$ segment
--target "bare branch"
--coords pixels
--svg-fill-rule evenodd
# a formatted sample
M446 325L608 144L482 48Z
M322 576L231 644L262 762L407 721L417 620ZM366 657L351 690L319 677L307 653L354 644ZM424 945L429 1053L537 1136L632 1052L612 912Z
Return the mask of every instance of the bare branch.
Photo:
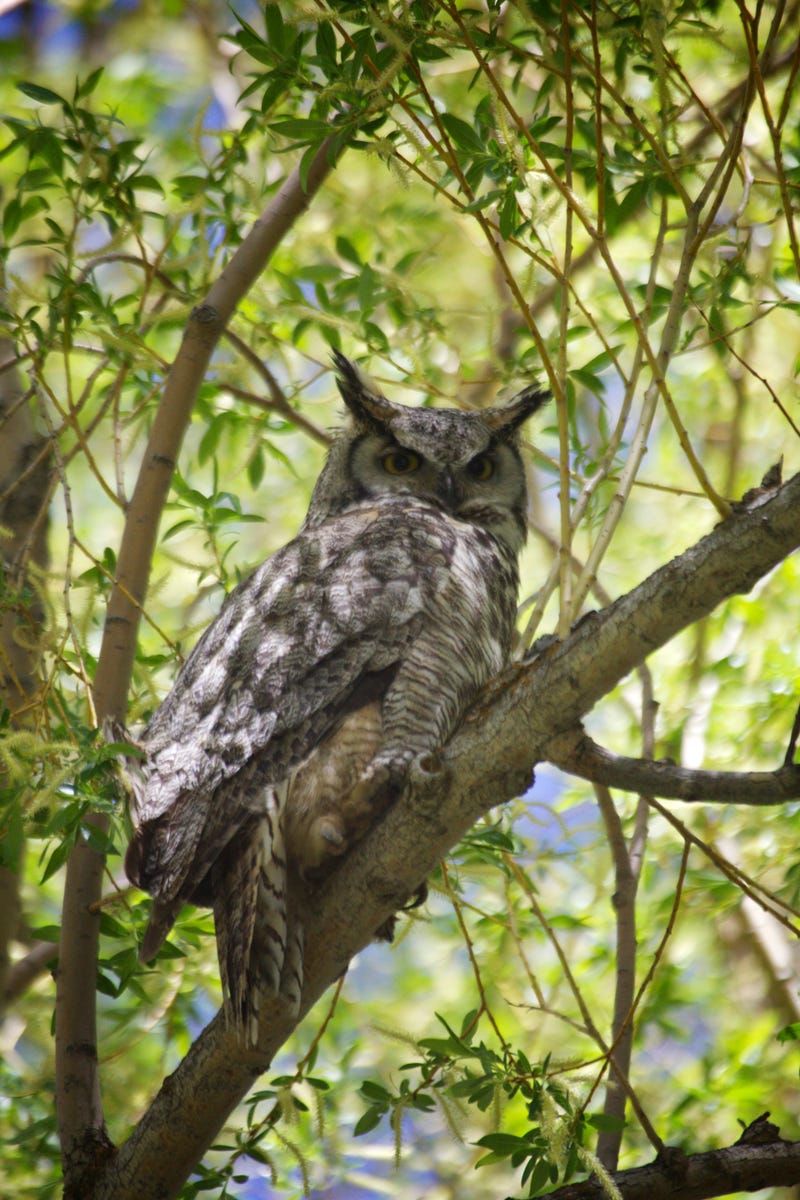
M669 760L650 761L617 755L598 745L581 729L574 729L548 741L545 757L566 772L600 785L648 796L692 802L740 804L751 806L767 806L781 804L800 798L800 766L789 764L770 772L735 772L689 769L681 767Z
M629 1080L633 1045L637 951L637 892L647 841L649 809L642 795L638 799L634 829L629 845L626 841L622 824L609 787L596 783L595 791L608 835L614 868L615 884L611 901L615 911L616 935L616 960L614 1006L612 1021L613 1070L607 1082L603 1112L608 1117L619 1118L619 1127L599 1130L596 1151L599 1161L609 1170L617 1169L624 1123L626 1096L617 1075ZM638 668L642 679L642 737L644 753L650 761L654 749L656 704L654 700L651 672L645 663Z
M615 913L616 933L616 959L612 1037L615 1067L627 1080L630 1070L633 1030L633 1005L636 977L636 896L638 881L633 871L621 821L609 789L603 784L595 784L595 794L608 838L614 869L614 888L611 900ZM607 1082L603 1111L604 1115L620 1119L619 1128L600 1130L597 1142L597 1157L609 1171L617 1167L627 1095L614 1071Z
M9 970L5 988L6 1003L10 1003L25 992L33 981L45 973L50 963L55 963L59 949L54 942L37 941L24 956L13 963Z

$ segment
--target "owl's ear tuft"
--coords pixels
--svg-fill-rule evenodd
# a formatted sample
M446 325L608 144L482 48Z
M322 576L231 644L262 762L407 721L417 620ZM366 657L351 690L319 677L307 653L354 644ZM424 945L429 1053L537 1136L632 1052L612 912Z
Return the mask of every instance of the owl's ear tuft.
M333 357L337 373L337 385L348 410L357 422L384 430L397 414L397 407L382 394L374 380L354 362L345 357L338 350L334 350Z
M500 437L512 437L520 426L552 398L552 393L535 385L530 385L515 395L504 405L484 410L481 415L485 423L494 435Z

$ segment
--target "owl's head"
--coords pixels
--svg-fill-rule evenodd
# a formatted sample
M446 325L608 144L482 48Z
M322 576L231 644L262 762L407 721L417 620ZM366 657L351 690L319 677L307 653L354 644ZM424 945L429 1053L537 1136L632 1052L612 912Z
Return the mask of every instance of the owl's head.
M546 402L550 393L531 387L519 393L507 405L470 412L410 407L389 401L356 365L335 351L339 387L349 418L336 435L323 471L314 490L306 524L313 525L360 502L393 495L415 496L437 506L457 519L484 528L516 554L525 540L526 483L518 446L518 433L522 423Z

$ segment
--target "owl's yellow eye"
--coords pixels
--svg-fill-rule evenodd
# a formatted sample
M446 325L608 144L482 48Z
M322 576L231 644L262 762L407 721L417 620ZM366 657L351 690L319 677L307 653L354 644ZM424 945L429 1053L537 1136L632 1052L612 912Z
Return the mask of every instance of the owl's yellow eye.
M490 455L486 454L481 454L472 459L467 466L467 470L471 477L480 482L488 481L494 473L495 467L494 461Z
M382 463L385 470L392 475L405 475L415 472L421 464L420 456L410 451L400 449L390 451L383 456Z

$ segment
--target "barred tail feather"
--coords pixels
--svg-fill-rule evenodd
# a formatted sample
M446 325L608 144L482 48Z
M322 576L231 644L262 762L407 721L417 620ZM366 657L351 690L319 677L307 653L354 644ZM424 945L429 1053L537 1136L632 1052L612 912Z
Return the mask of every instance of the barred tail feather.
M243 1027L249 1040L256 1041L259 1011L263 1000L284 992L284 971L291 964L290 976L294 979L298 971L294 944L289 946L287 868L282 823L283 789L264 788L264 807L260 816L240 832L214 870L214 910L220 968L226 1012L235 1025ZM295 981L290 989L299 994L299 986Z

